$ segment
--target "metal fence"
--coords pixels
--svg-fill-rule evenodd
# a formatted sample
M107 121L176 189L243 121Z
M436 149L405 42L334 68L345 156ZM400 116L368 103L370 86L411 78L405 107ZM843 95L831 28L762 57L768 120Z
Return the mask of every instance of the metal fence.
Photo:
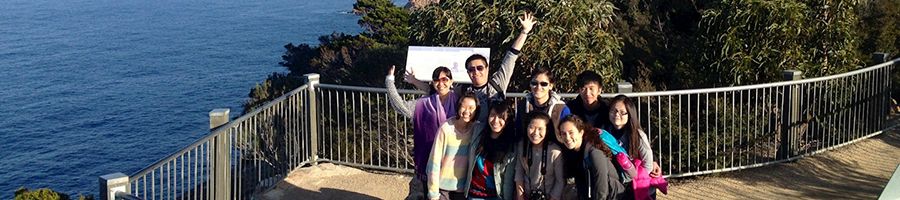
M842 146L878 134L884 129L889 109L891 88L891 72L894 61L838 75L800 80L800 73L795 71L785 71L785 82L736 87L660 92L634 93L627 95L637 100L642 124L651 139L653 150L665 174L675 177L721 172L761 166L792 160Z
M136 173L122 177L128 183L122 187L115 186L113 179L101 178L101 198L125 194L144 199L250 199L283 179L292 169L319 162L327 162L364 168L409 173L413 171L411 154L412 144L412 128L409 119L395 112L387 101L386 89L322 84L318 84L318 74L306 75L308 83L227 124L213 130L211 134ZM653 151L665 174L672 178L750 168L788 161L838 147L879 134L884 128L890 104L891 70L898 59L867 68L832 76L798 80L801 76L794 72L786 72L784 82L748 86L656 92L625 93L636 102L642 125L651 140ZM400 90L402 97L412 99L423 94L419 91ZM510 93L507 98L522 99L523 93ZM568 100L576 95L570 93L561 95ZM616 94L602 94L605 99Z
M101 178L101 192L101 199L105 197L121 197L123 192L139 199L251 199L252 196L273 186L284 178L292 170L310 163L315 159L315 138L311 133L315 126L310 107L310 86L316 84L318 75L314 75L315 82L304 85L226 124L214 129L209 135L139 171L126 177L127 183L117 191L112 191L115 187L102 185L105 181Z

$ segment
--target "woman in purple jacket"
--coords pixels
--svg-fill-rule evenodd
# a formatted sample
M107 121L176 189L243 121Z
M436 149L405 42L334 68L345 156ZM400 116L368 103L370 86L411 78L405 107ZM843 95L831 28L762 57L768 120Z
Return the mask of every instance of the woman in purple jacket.
M446 67L441 66L433 70L430 94L426 95L415 100L405 100L401 98L394 83L394 66L391 66L385 80L389 102L395 108L397 112L407 117L412 119L414 144L413 153L415 172L416 176L410 183L410 193L408 198L415 199L424 198L425 192L425 167L439 127L449 118L456 116L456 103L459 97L450 89L453 83L451 71ZM407 73L404 78L409 83L414 77L412 73Z

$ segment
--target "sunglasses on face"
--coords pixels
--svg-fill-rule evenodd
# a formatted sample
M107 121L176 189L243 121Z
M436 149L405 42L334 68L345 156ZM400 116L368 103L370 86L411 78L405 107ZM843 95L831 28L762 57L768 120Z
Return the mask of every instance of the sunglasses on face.
M450 78L446 77L441 77L436 80L432 80L435 82L438 82L445 83L450 81Z
M486 67L482 65L477 65L479 66L470 67L466 67L466 71L469 73L474 73L472 72L478 71L480 72L485 70L486 68Z
M548 87L550 83L549 82L545 82L531 81L530 84L533 87L537 87L539 85L542 87Z

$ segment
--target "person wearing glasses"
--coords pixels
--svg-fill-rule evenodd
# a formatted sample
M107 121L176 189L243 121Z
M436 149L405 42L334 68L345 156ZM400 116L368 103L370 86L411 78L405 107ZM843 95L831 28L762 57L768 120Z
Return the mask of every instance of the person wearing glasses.
M559 133L557 129L561 119L571 114L569 109L557 93L553 90L556 82L556 78L553 72L549 68L543 67L538 67L532 71L531 80L529 83L530 89L526 94L524 101L518 103L516 114L520 114L516 119L524 119L524 117L521 113L528 113L535 110L546 113L550 116L553 128L549 130L553 134L548 134L555 142L556 138L555 133Z
M618 95L610 100L608 116L611 123L605 128L613 137L631 159L640 159L643 169L649 169L649 177L660 177L661 171L657 163L653 161L653 154L647 134L642 130L635 105L631 99L624 95ZM626 188L625 195L626 199L633 199L635 195L632 185L631 186L633 177L628 173L620 172L622 181ZM650 190L648 195L655 195L655 190Z
M465 64L468 76L473 83L470 85L464 85L457 88L456 92L459 94L470 91L476 94L483 107L488 105L489 99L504 99L506 91L515 68L515 63L526 40L533 27L536 22L534 16L530 13L526 13L518 19L521 26L520 34L517 37L512 46L506 53L500 65L500 69L492 74L488 80L490 68L488 60L485 56L478 54L474 54L467 58ZM482 109L478 116L478 120L483 122L487 120L488 113L488 109ZM428 90L428 86L420 82L413 84L421 90Z
M453 81L450 69L442 66L435 69L432 74L432 80L430 94L421 97L415 100L403 100L399 94L394 82L394 71L395 67L392 65L385 79L388 99L391 105L402 115L412 119L413 127L413 157L415 172L415 176L411 181L409 185L410 189L407 199L421 199L425 197L426 191L425 186L426 180L425 167L439 128L447 119L456 116L456 104L458 100L458 95L451 88ZM404 78L407 82L414 79L414 75L409 71Z

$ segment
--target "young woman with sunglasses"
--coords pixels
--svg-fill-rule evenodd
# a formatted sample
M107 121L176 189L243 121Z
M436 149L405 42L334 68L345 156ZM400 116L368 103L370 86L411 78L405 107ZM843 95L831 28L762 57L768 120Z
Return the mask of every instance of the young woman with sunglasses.
M391 67L385 79L385 83L388 91L387 94L390 104L402 115L412 119L413 127L413 157L415 172L415 176L410 183L410 192L408 196L414 199L424 197L426 191L425 186L426 179L425 174L425 166L436 136L439 127L449 118L456 116L457 111L456 104L458 100L458 95L452 91L451 86L453 82L451 71L446 67L438 67L433 72L430 94L426 95L415 100L406 101L401 98L394 83L394 66ZM407 72L405 80L414 79L413 74Z
M516 66L516 61L519 55L520 51L524 46L526 40L533 27L537 22L534 16L530 13L526 12L518 19L521 29L509 50L505 53L499 69L490 75L491 68L489 62L485 56L478 54L474 54L467 58L465 62L466 72L472 83L471 85L463 85L457 88L456 92L460 94L464 92L474 92L482 103L480 106L485 107L491 99L505 99L505 94ZM483 122L487 120L487 109L483 109L478 115L478 120ZM421 90L429 90L426 84L419 82L413 82L414 85Z

